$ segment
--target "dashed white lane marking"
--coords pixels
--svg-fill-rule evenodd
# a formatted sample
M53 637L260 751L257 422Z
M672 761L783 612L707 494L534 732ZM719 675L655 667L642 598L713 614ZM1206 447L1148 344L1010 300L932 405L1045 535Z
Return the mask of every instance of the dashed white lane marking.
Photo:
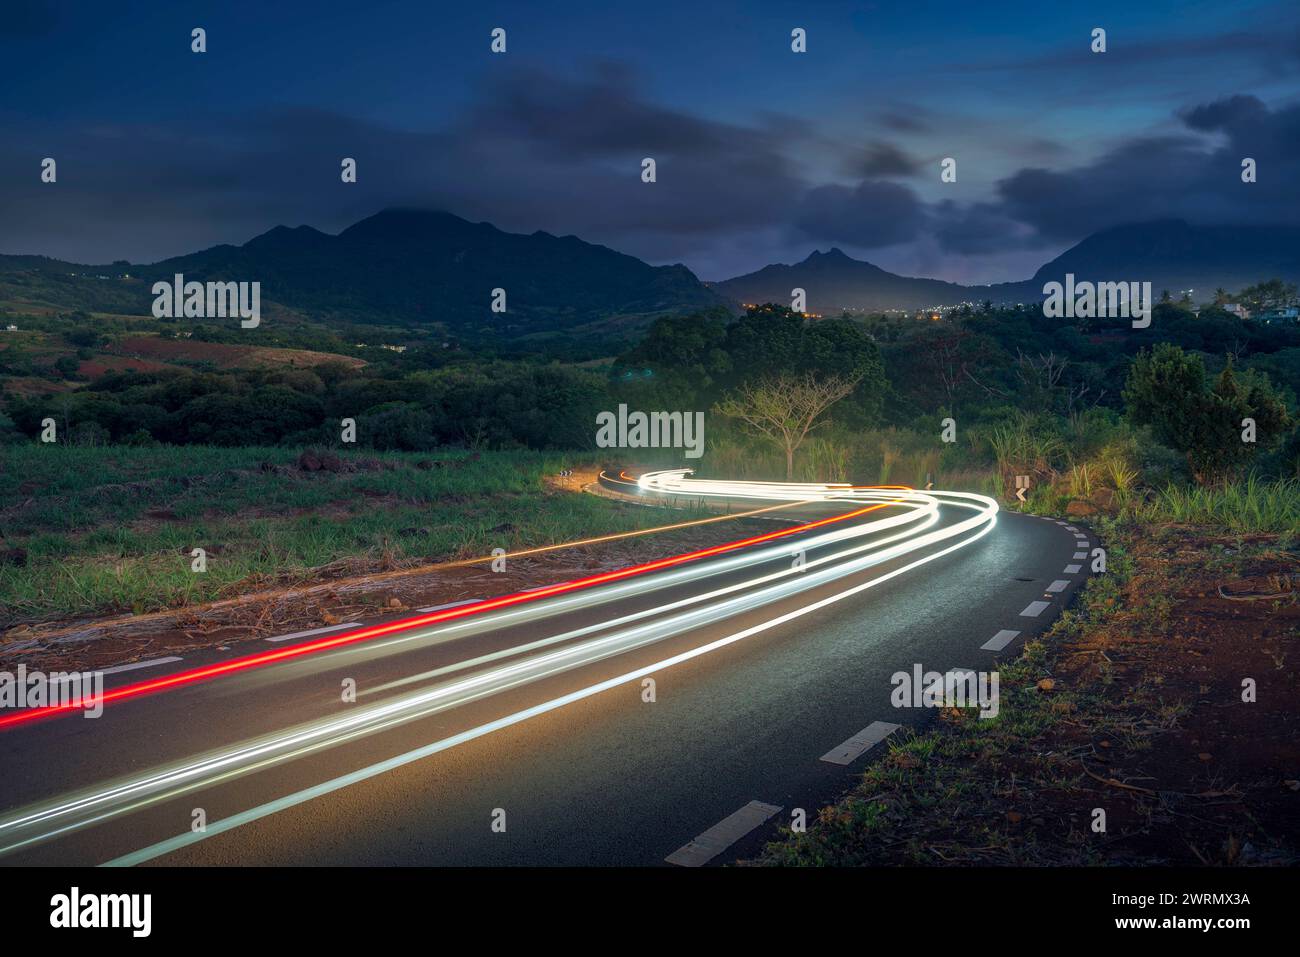
M981 650L986 650L999 651L1003 649L1013 640L1020 635L1019 631L1003 629L999 631L989 640L981 646Z
M183 660L178 656L169 656L156 659L126 664L99 670L100 674L106 675L129 671L165 664Z
M161 658L115 666L103 669L92 669L87 672L77 672L61 673L56 679L53 675L44 677L36 684L47 688L53 679L54 683L61 686L78 679L87 674L96 674L103 676L165 664L183 660L177 656L169 656Z
M1020 614L1023 617L1036 617L1045 609L1050 606L1050 602L1038 600L1030 603Z
M1077 552L1072 555L1072 559L1078 560L1083 559L1087 557L1087 552Z
M1067 580L1055 580L1045 589L1049 593L1057 593L1065 590L1069 586L1070 582Z
M183 660L177 656L169 656L156 659L125 664L102 669L91 669L88 673L103 675L108 675L160 665ZM59 683L64 683L74 679L79 675L75 673L66 673L58 679Z
M709 862L741 838L782 810L781 806L752 801L665 858L666 862L685 867L699 867Z
M1063 568L1063 573L1068 574L1077 574L1081 569L1081 564L1069 564Z
M844 742L822 756L820 760L824 762L841 765L847 765L900 728L900 725L886 722L875 721Z
M467 599L434 606L430 606L417 609L415 610L420 613L426 613L460 606L475 603L481 599L473 598L475 599Z
M287 634L279 636L270 637L264 640L270 642L279 642L304 637L348 627L356 623L338 623L319 628Z

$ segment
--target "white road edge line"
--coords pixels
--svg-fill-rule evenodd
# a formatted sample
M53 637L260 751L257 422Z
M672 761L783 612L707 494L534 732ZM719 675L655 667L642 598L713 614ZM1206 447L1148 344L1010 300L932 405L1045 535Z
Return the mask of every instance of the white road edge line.
M321 633L354 626L358 623L356 622L346 622L326 626L319 628L266 638L266 642L280 642L296 638L305 637Z
M1050 606L1050 602L1040 600L1032 602L1019 614L1023 617L1036 617L1044 610Z
M1068 574L1076 574L1080 572L1082 566L1079 564L1069 564L1063 568L1063 573Z
M1055 580L1046 588L1046 592L1051 593L1058 593L1063 591L1069 586L1070 582L1067 580Z
M98 674L103 676L155 666L183 660L180 656L169 656L156 659L125 664L102 669L89 669L89 674ZM72 680L79 675L68 673L57 679L59 683L65 683Z
M901 725L887 722L875 721L821 757L820 761L840 765L848 765L877 744L899 729Z
M1072 555L1072 559L1079 560L1084 559L1088 556L1086 552L1077 552Z
M475 603L481 600L477 598L461 600L439 605L424 607L415 610L419 613L426 613Z
M999 631L990 639L981 646L981 650L997 651L1001 651L1012 641L1020 635L1020 631L1003 629Z
M105 675L113 674L166 664L183 660L181 656L168 656L161 658L121 665L101 670L99 673Z
M665 858L665 862L685 867L698 867L706 864L739 840L782 810L780 806L754 801L750 802Z

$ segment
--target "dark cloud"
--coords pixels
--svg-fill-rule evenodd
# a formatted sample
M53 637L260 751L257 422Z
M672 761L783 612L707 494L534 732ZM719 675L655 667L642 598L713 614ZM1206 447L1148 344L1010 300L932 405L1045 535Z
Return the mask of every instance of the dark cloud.
M241 243L276 224L308 224L333 232L390 205L435 207L517 231L571 233L656 262L685 261L716 277L757 267L750 257L835 243L867 251L916 242L958 258L1062 246L1100 229L1128 222L1175 216L1208 223L1300 222L1300 105L1270 106L1255 96L1234 96L1190 106L1173 133L1125 139L1090 161L1064 166L1065 148L1049 139L1006 140L1024 167L999 180L991 197L928 203L915 188L889 179L916 174L920 162L899 142L876 138L851 148L822 137L804 120L768 114L743 123L661 106L643 93L629 70L603 63L586 72L562 74L534 69L501 70L458 115L434 129L409 130L318 109L295 108L228 116L195 112L177 120L127 124L54 122L11 124L0 142L0 251L49 254L80 261L153 260L222 242ZM40 184L38 163L46 155L59 160L58 184ZM359 183L342 185L338 163L345 156L359 160ZM847 170L849 183L828 183L808 170L810 159L824 170ZM1259 182L1242 184L1239 165L1246 155L1258 160ZM658 183L641 182L642 158L656 159ZM912 115L900 113L882 125L902 131Z
M908 112L886 111L880 115L880 123L891 131L902 133L919 133L928 131L931 127L916 111Z
M1240 130L1250 126L1255 126L1266 120L1269 114L1267 107L1256 97L1248 95L1237 95L1193 108L1183 112L1183 119L1187 126L1195 130L1205 131L1228 130Z
M925 221L925 207L912 189L900 184L877 180L866 180L855 186L827 185L809 189L795 213L794 224L797 230L812 239L839 242L866 249L882 247L910 241L918 236Z
M865 178L907 176L915 175L921 165L920 161L892 143L881 141L876 141L866 145L861 152L849 158L849 170L854 176Z
M511 229L572 233L640 255L679 260L717 236L783 223L808 186L788 156L790 127L774 116L752 125L725 123L657 106L642 96L626 71L605 64L581 79L522 69L496 78L462 116L441 130L411 132L320 110L295 108L242 116L195 115L163 125L32 127L0 143L0 206L6 209L5 252L43 252L75 259L155 259L219 241L240 242L278 222L338 229L385 205L430 205ZM59 182L52 186L39 183L39 158L46 154L59 161ZM339 182L339 161L346 156L358 159L358 184L345 186ZM657 162L657 183L641 182L642 160L649 156Z
M1036 248L1042 245L1042 240L1033 229L1015 219L996 204L985 202L961 205L948 199L936 204L930 213L931 229L942 250L973 256L1022 248Z
M1189 132L1134 138L1121 142L1091 162L1066 169L1024 168L998 182L995 201L935 209L936 230L945 247L955 252L972 252L981 242L993 245L1009 241L1019 228L1031 231L1021 241L1048 243L1077 240L1097 230L1125 223L1174 217L1207 224L1258 223L1300 225L1300 104L1272 110L1254 96L1234 96L1192 107L1180 114ZM1241 181L1241 161L1248 156L1258 163L1258 182L1248 184Z

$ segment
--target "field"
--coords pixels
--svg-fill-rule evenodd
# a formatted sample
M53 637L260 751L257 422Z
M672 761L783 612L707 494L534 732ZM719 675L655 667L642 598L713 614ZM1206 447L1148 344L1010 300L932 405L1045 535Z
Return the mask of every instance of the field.
M663 518L650 510L622 507L597 497L556 491L545 479L576 463L568 455L531 452L410 454L302 453L294 449L121 448L96 449L28 444L0 448L0 628L73 617L148 612L224 598L254 589L488 554L495 548L513 550L651 526ZM207 572L192 573L190 551L200 546L208 553Z

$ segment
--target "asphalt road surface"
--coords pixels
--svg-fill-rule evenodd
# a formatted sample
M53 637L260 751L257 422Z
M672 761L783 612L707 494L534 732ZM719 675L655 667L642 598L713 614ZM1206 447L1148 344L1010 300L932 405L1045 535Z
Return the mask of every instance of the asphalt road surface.
M725 863L754 852L801 808L811 820L882 749L891 726L919 727L934 719L935 709L893 707L895 672L988 670L1055 618L1087 575L1094 538L1086 529L1015 513L982 514L974 503L899 491L823 496L781 512L768 539L576 588L521 597L518 602L437 610L383 634L350 641L351 628L297 636L264 646L284 660L239 664L247 648L108 675L108 691L181 675L175 686L108 702L94 721L74 712L0 727L0 864L329 865L692 865ZM611 485L654 502L668 497L613 477ZM229 671L203 680L184 678L205 665Z

